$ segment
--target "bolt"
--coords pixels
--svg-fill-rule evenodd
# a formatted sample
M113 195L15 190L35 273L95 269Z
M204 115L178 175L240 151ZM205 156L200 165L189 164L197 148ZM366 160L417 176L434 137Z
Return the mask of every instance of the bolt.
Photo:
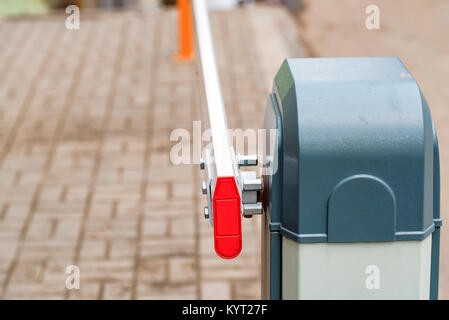
M261 201L256 203L254 203L248 204L250 203L244 204L243 205L243 216L255 215L259 215L262 214L263 210Z
M244 179L243 182L243 190L246 191L259 191L263 189L263 183L261 178L257 178L255 179Z
M258 159L257 155L239 155L238 158L238 162L239 166L257 166L258 164Z
M205 219L209 219L209 208L208 207L204 207L204 215Z
M205 196L207 193L207 188L206 181L202 181L202 192Z

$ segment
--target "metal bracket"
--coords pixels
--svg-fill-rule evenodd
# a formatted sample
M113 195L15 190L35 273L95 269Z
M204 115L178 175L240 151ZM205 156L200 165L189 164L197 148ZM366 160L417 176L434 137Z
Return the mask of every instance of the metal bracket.
M213 47L209 19L205 0L192 0L192 7L195 26L195 30L200 69L204 87L206 107L203 113L210 126L212 143L205 148L203 158L200 162L200 168L205 170L205 179L202 183L202 193L207 196L207 206L204 210L204 216L209 219L214 229L214 242L216 254L224 258L234 258L240 253L242 245L241 222L241 216L248 217L262 213L262 205L257 202L258 193L262 188L262 180L257 178L256 172L246 171L240 171L240 166L258 165L257 156L252 155L248 156L236 155L230 142L227 127L227 120L219 80Z

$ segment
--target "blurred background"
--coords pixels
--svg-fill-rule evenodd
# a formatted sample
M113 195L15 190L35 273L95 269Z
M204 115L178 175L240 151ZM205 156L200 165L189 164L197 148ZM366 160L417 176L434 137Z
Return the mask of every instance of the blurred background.
M212 229L202 214L205 200L200 191L202 175L197 165L173 165L169 159L171 146L170 133L179 127L192 131L192 121L200 120L200 86L195 62L178 62L172 58L178 49L177 14L173 0L0 0L0 225L0 299L260 299L260 217L243 220L243 251L236 260L222 260L214 254ZM417 80L429 103L440 141L442 214L443 220L440 271L440 298L449 299L449 238L445 223L449 219L448 204L449 116L447 75L449 68L449 2L444 0L274 0L268 1L208 0L216 55L230 128L262 128L265 104L275 73L285 58L343 56L399 56ZM81 8L79 31L67 29L65 8L73 3ZM370 31L365 27L366 7L374 4L380 8L380 29ZM80 266L80 289L68 290L65 285L68 265Z

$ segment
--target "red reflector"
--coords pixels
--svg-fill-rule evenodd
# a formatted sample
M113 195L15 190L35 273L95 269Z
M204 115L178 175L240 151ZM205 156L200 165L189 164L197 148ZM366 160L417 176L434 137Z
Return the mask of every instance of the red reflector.
M216 199L216 207L219 212L215 221L216 225L217 236L234 236L240 222L237 215L231 214L227 214L231 212L235 212L239 210L239 201L236 199L224 200Z
M213 201L214 237L215 252L222 258L229 259L235 258L240 253L242 246L241 223L241 218L240 197L234 177L218 177L213 197Z

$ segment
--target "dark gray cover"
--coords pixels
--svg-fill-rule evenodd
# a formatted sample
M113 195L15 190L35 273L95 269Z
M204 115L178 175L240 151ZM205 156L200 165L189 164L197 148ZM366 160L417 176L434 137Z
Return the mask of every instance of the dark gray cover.
M439 195L439 190L434 190L434 130L428 106L415 80L398 58L394 57L361 58L335 58L289 59L284 62L275 78L274 93L281 114L282 124L282 214L271 213L276 219L272 221L284 236L299 242L344 242L367 241L422 240L435 230L434 218L439 221L439 216L434 215L434 202Z

